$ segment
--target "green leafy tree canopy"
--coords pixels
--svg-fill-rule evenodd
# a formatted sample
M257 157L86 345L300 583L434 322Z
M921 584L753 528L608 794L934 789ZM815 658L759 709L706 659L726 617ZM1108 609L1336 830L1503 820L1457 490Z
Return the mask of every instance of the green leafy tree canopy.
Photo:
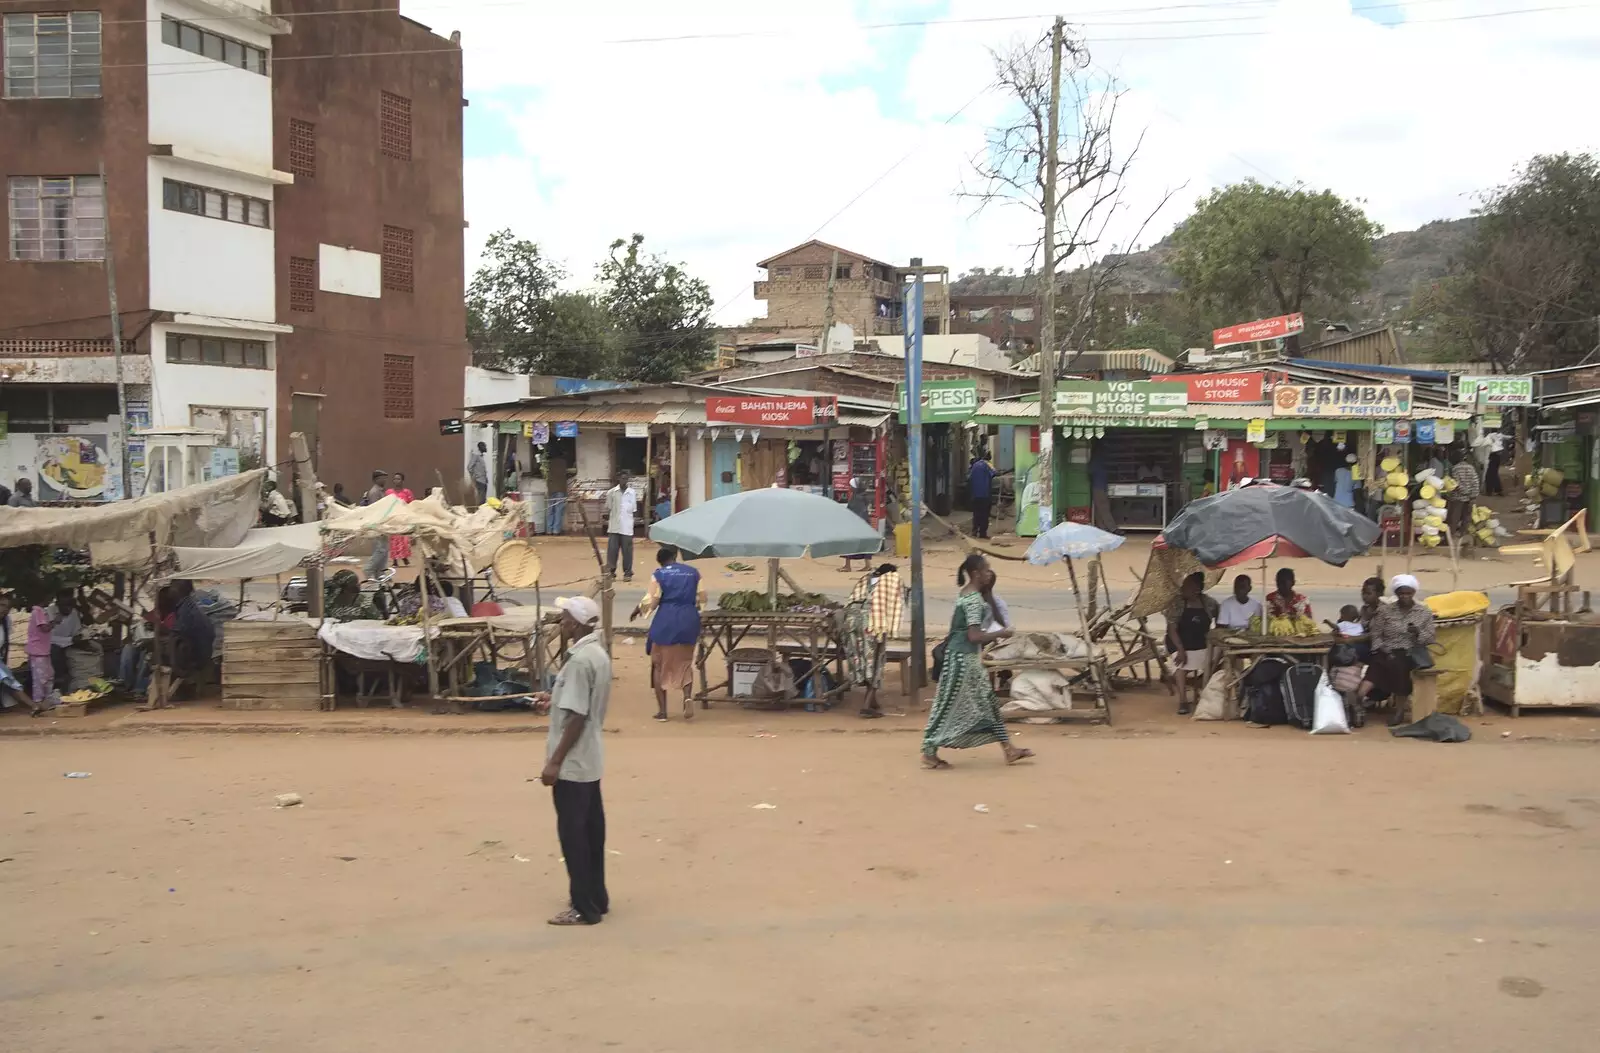
M659 256L642 253L643 235L635 233L630 239L613 241L608 259L599 266L600 302L606 309L615 327L618 343L616 378L641 382L669 382L705 367L714 346L710 319L713 303L708 284Z
M478 270L467 290L468 336L472 348L482 359L514 371L550 375L589 377L609 375L613 362L613 328L606 310L591 296L559 289L567 275L563 267L545 257L536 243L517 238L507 229L492 235L485 248L485 262Z
M1193 215L1174 233L1172 265L1186 295L1201 308L1240 321L1265 313L1284 314L1302 311L1315 299L1347 300L1366 287L1377 264L1373 243L1383 230L1357 206L1328 191L1266 186L1252 180L1215 190L1200 201Z

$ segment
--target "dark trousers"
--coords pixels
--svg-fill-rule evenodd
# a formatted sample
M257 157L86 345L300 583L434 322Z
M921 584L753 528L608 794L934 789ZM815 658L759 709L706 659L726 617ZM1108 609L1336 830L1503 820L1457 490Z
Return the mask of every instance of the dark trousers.
M615 574L618 562L618 555L621 554L624 577L631 577L633 573L633 560L634 538L630 535L625 535L618 533L609 533L608 537L606 567L608 573Z
M554 785L552 795L557 818L558 836L569 877L571 907L590 924L597 924L610 908L605 882L605 823L600 782L578 782L559 780Z
M987 538L992 507L992 497L975 497L971 499L972 515L972 527L974 536L978 538Z
M1497 452L1491 452L1488 457L1487 470L1485 475L1483 491L1485 495L1491 495L1498 496L1503 494L1501 478L1501 455Z
M70 677L66 651L63 647L52 645L51 650L51 661L54 672L56 688L63 694L68 693L72 690L69 684Z

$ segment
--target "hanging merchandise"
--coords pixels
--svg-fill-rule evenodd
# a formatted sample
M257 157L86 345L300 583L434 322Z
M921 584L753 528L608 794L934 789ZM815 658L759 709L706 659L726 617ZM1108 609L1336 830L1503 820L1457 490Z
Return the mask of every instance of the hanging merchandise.
M1439 445L1451 445L1454 441L1454 423L1450 421L1439 420L1434 422L1434 442Z
M1373 433L1373 441L1375 445L1380 446L1392 445L1395 441L1395 429L1393 421L1380 421L1374 422Z
M1414 424L1415 442L1424 445L1431 445L1435 443L1435 433L1434 420L1418 420Z
M1250 419L1247 426L1247 441L1251 443L1260 444L1264 443L1266 439L1266 419Z
M1412 422L1408 420L1395 420L1393 424L1393 442L1401 444L1406 444L1412 442Z

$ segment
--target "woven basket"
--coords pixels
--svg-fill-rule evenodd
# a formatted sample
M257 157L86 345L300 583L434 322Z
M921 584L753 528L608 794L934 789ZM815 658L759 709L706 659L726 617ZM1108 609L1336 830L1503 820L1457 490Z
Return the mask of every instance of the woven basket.
M529 588L538 583L542 568L541 559L534 545L526 540L512 540L503 544L496 550L492 563L495 576L506 586L514 589Z

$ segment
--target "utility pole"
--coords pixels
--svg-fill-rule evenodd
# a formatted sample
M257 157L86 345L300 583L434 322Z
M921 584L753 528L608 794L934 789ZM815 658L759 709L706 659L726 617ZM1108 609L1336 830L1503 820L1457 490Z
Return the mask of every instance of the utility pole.
M124 498L131 497L131 468L129 454L128 431L129 424L122 363L123 335L117 296L108 184L104 159L99 164L102 199L104 246L104 267L107 278L111 330L112 334L114 369L119 411L119 452L121 464L122 494Z
M818 343L818 353L824 355L829 353L829 339L835 316L835 283L838 267L838 251L834 250L832 254L827 284L824 317L821 337Z
M938 268L924 268L922 258L913 258L902 274L913 274L914 280L906 309L911 323L907 338L905 391L908 428L909 508L911 532L911 648L912 680L919 689L928 682L926 659L926 634L922 540L922 514L924 487L924 457L921 400L924 323L925 273Z
M1060 88L1064 27L1064 20L1058 16L1053 23L1050 94L1045 157L1044 213L1041 320L1039 362L1039 450L1038 455L1039 533L1043 535L1053 524L1053 436L1055 417L1056 355L1055 321L1056 223Z

